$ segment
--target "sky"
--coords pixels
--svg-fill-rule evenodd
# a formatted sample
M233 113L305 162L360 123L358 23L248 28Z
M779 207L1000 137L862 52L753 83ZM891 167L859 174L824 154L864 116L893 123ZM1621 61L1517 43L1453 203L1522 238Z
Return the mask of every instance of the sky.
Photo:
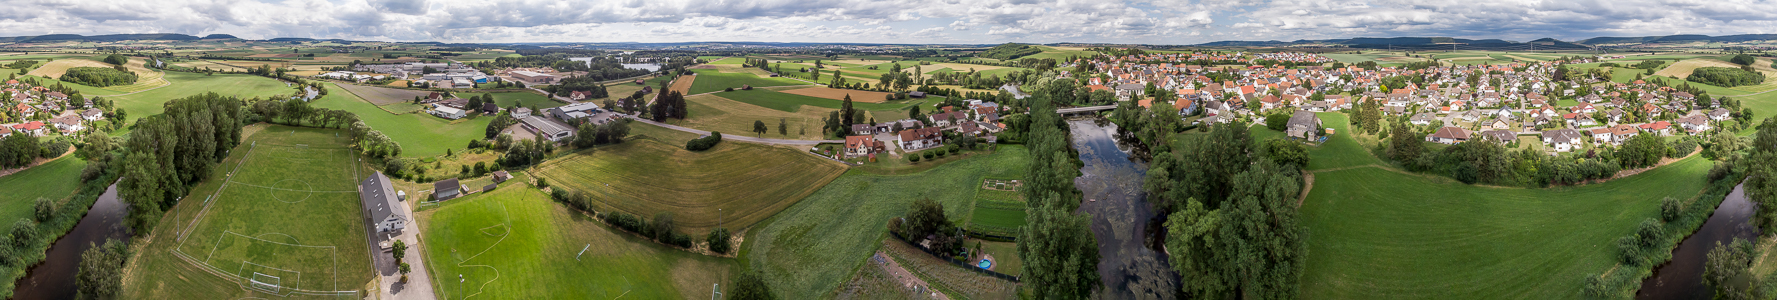
M820 0L613 0L584 1L505 0L0 0L0 35L159 33L229 34L248 39L291 37L330 39L488 43L529 42L700 42L711 41L888 43L933 44L1058 43L1194 44L1228 40L1281 40L1416 36L1501 39L1523 41L1546 37L1571 41L1600 36L1647 36L1681 34L1777 34L1777 0L1616 0L1536 1L1514 0L1372 1L1294 0L1161 1L1139 0L908 0L886 1Z

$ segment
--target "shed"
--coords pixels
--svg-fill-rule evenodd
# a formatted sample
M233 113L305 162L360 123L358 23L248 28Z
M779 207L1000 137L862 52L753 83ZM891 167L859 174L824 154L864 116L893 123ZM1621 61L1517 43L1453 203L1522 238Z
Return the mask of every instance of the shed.
M436 200L446 200L461 196L461 186L457 178L434 182L434 191L433 198Z

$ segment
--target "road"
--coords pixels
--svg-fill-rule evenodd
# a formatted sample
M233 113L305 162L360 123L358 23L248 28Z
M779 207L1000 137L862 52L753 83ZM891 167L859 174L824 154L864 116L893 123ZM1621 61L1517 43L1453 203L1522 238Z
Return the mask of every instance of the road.
M722 136L724 141L736 141L761 144L774 145L809 146L824 143L844 143L844 140L796 140L774 139L752 137L730 134ZM657 122L650 120L636 117L631 115L623 114L622 116L633 120L674 130L702 135L709 135L708 131L699 130Z
M376 257L375 265L379 281L379 299L400 299L429 300L438 299L433 290L432 278L429 274L428 266L423 260L424 246L419 240L420 231L415 223L410 222L408 227L396 239L401 240L409 246L406 254L402 261L407 262L411 269L407 282L400 282L401 275L398 271L397 263L393 261L392 253L380 251L372 255ZM408 201L402 201L401 208L407 210L407 216L413 216L413 210ZM377 237L372 237L372 241L382 241Z

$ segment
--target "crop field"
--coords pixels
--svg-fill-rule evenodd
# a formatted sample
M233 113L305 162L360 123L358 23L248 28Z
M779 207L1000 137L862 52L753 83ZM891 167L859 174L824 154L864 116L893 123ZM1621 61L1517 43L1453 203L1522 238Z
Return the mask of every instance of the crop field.
M162 113L164 109L164 103L171 100L212 92L222 95L239 97L245 99L293 94L296 90L280 81L264 77L236 74L217 74L207 76L203 74L179 72L169 72L163 77L172 84L167 86L123 96L105 97L114 100L118 107L126 110L131 119L138 119L142 117ZM340 89L334 88L332 93L343 93Z
M1004 236L1016 236L1019 228L1026 224L1026 205L1017 192L1009 191L986 190L977 191L973 214L968 220L967 229L974 232Z
M798 95L807 96L837 100L842 100L849 95L855 103L880 103L887 102L887 97L892 93L841 89L822 87L811 87L809 88L790 89L780 90L779 92Z
M792 113L733 100L715 95L697 95L686 98L689 118L681 120L677 119L669 119L667 123L679 126L738 135L752 135L754 121L764 121L772 130L764 136L771 138L813 140L823 139L821 135L822 118L828 117L830 112L837 109L817 108L804 108ZM776 127L780 119L788 123L788 135L777 134ZM832 101L825 99L818 99L822 101Z
M1308 298L1465 298L1488 299L1513 298L1562 299L1579 298L1584 277L1610 268L1618 262L1615 240L1632 232L1639 221L1657 215L1660 198L1669 196L1682 199L1694 197L1702 190L1710 162L1694 156L1644 173L1600 184L1542 189L1499 188L1462 184L1446 178L1401 173L1376 167L1320 172L1302 208L1303 223L1314 238L1308 240L1309 254L1301 294Z
M0 178L0 191L8 191L0 194L0 222L12 222L33 217L35 201L39 198L46 198L58 203L74 194L80 183L80 174L87 162L70 155L65 157L44 163Z
M834 290L861 267L871 267L865 263L886 236L889 219L905 215L908 205L917 199L930 198L944 205L947 216L966 216L972 213L972 202L983 178L1015 178L1025 173L1028 154L1022 146L1002 145L996 153L955 161L924 172L904 175L875 175L859 170L850 171L800 202L754 227L742 249L742 255L753 268L763 271L779 297L786 299L818 299Z
M645 217L664 212L673 213L679 227L693 233L702 233L719 226L735 229L745 228L778 212L812 193L844 172L847 166L790 149L735 142L725 142L710 150L699 152L684 150L681 144L673 144L647 139L639 139L546 162L532 170L538 177L548 179L553 187L590 193L604 209L614 209Z
M699 255L666 247L628 233L614 230L596 220L551 201L547 195L527 185L508 185L489 193L472 195L417 214L416 218L423 229L427 268L433 276L433 291L442 299L696 299L707 296L713 284L722 283L725 289L736 264L731 260ZM463 275L460 281L448 281L457 275Z
M698 76L679 76L672 80L668 88L671 91L677 91L683 95L691 95L689 92L694 85Z
M444 155L447 148L462 150L470 139L485 139L485 126L495 118L473 114L460 120L449 120L422 113L392 114L350 93L340 92L340 88L330 83L330 90L335 91L310 103L316 107L346 110L354 113L367 125L387 135L402 147L401 157L426 157Z
M735 57L728 57L710 62L709 64L718 65L740 65L745 62L745 58Z
M411 103L415 97L423 98L432 93L426 91L399 89L358 85L354 84L335 84L342 89L364 100L379 106L402 103Z
M744 85L750 85L755 88L777 86L812 85L808 83L792 79L782 78L761 77L746 73L727 73L705 69L690 70L696 73L696 80L686 94L690 95L721 91L726 88L740 89Z
M156 239L138 255L145 259L131 275L125 298L164 299L274 297L356 298L373 274L356 186L357 176L365 176L355 163L355 156L338 130L270 126L245 139L217 169L209 181L199 186L158 224Z

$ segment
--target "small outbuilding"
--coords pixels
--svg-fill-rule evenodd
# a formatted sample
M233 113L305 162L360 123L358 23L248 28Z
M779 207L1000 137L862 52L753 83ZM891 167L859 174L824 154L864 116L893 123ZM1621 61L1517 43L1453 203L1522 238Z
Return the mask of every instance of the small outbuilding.
M435 182L433 196L434 200L446 200L455 198L462 195L462 189L459 180L455 178L451 178L446 180Z

